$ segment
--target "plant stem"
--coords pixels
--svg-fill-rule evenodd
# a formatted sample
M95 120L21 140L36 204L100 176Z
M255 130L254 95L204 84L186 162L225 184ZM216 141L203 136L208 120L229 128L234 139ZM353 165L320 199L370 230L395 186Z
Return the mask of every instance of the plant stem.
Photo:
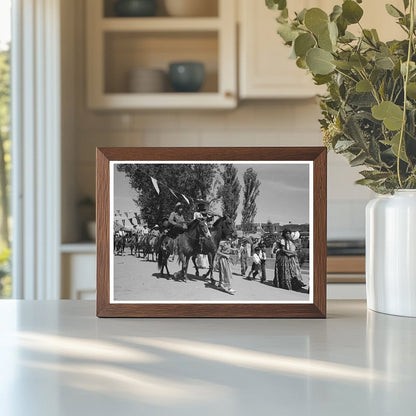
M406 125L407 95L407 86L409 78L409 71L412 53L413 46L414 28L414 0L410 0L409 7L410 5L410 26L409 35L408 50L406 64L406 69L404 79L404 88L403 86L404 94L403 111L402 124L400 132L400 136L398 149L397 160L397 170L398 180L400 188L404 188L403 187L400 170L400 160L401 152L403 144Z

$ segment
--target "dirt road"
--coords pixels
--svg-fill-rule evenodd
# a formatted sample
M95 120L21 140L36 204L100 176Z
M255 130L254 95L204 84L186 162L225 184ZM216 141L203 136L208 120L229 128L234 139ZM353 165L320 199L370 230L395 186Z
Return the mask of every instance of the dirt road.
M224 292L213 285L207 285L203 278L195 276L193 266L189 266L187 282L177 281L166 275L162 276L158 271L156 263L128 255L114 257L114 300L119 301L226 301L288 301L292 302L301 301L306 301L310 298L308 293L302 293L275 288L272 284L274 269L267 268L267 283L260 283L259 278L254 281L248 280L240 275L240 269L239 265L232 266L233 275L232 286L237 292L233 295ZM168 263L169 269L172 274L180 269L179 263L175 260ZM309 284L309 275L307 271L302 270L303 283ZM218 273L214 271L214 279L218 282ZM201 276L207 269L201 269Z

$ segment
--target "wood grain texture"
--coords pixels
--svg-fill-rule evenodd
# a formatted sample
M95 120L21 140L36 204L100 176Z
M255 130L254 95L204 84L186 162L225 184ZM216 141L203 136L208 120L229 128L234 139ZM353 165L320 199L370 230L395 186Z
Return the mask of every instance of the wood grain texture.
M328 256L327 263L327 273L331 273L333 274L337 273L348 274L365 274L365 256Z
M237 318L326 318L326 185L327 178L326 169L326 147L280 147L200 148L152 148L145 148L97 148L97 179L96 194L97 208L97 317L210 317L221 318L226 317ZM201 304L111 304L109 280L110 227L109 162L114 161L173 161L254 161L313 161L313 207L314 211L313 222L314 238L313 245L314 265L313 304L270 304L266 303L246 304L241 303L215 304L211 303Z

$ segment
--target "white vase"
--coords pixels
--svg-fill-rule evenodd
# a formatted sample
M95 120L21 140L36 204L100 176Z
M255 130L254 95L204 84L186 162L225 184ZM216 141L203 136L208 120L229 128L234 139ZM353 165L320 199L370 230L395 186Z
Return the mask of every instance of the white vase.
M366 275L367 305L369 309L379 312L396 315L416 317L416 190L397 190L393 196L380 196L367 204L366 211Z

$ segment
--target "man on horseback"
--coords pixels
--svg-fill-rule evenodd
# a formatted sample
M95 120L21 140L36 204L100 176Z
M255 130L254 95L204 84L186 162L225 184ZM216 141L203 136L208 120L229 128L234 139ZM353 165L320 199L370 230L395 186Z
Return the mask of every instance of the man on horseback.
M169 224L173 238L187 230L187 225L185 219L183 215L183 207L182 203L178 202L175 206L175 210L171 213L168 219Z
M208 227L207 220L208 215L207 208L207 202L202 200L198 200L197 203L197 208L195 212L194 213L194 220L198 220L203 221ZM203 245L205 237L201 235L200 238L199 245L200 243L200 250L202 254L203 249ZM210 237L210 234L208 230L208 237Z

